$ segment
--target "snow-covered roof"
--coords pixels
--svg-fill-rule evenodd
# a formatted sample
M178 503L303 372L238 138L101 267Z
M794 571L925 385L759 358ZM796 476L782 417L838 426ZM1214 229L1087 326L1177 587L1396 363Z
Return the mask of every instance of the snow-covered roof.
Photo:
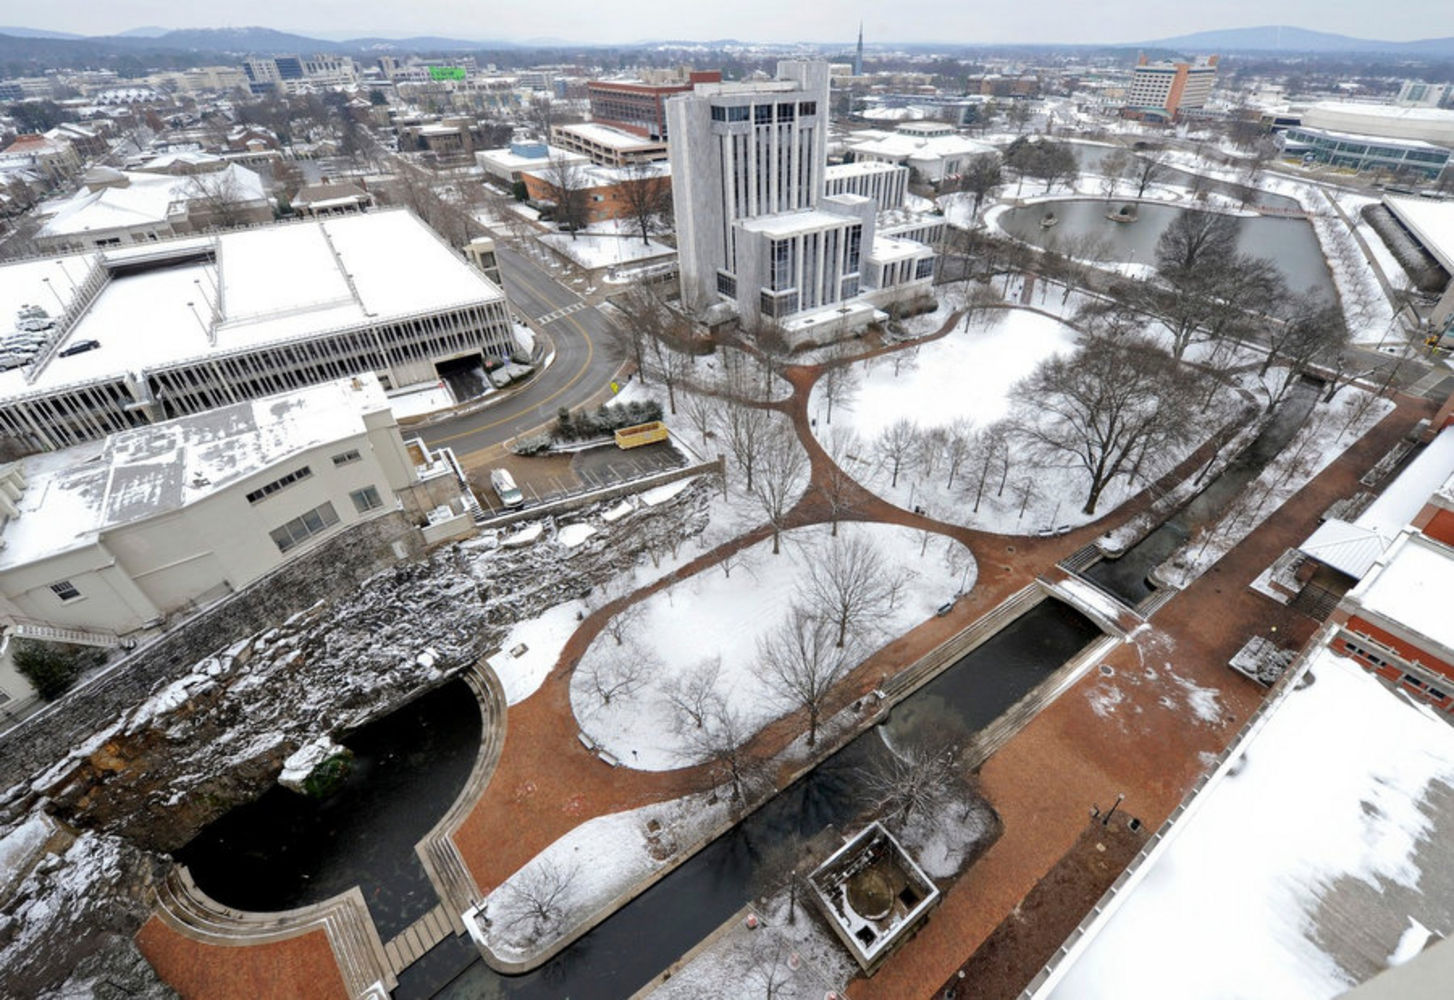
M594 123L578 123L557 126L558 130L604 147L626 151L643 148L664 148L665 144L659 141L652 140L605 125Z
M1454 592L1454 550L1411 529L1397 540L1369 573L1348 595L1356 605L1429 640L1446 651L1454 650L1454 616L1450 615L1442 596Z
M1448 272L1454 273L1454 201L1434 200L1415 197L1386 196L1383 203L1401 221Z
M207 197L206 191L222 192L241 203L256 203L266 199L266 193L259 174L236 164L230 164L221 171L186 176L141 172L125 172L125 185L101 187L94 191L83 189L64 202L53 217L40 228L37 235L43 238L54 238L138 226L167 223L174 206Z
M898 132L886 132L874 130L864 130L847 138L847 147L860 154L900 160L927 160L942 159L955 156L997 154L997 150L992 145L959 135L921 136Z
M165 153L153 158L142 165L139 169L152 172L164 172L178 165L195 166L213 165L222 162L222 158L215 155L198 150L184 150Z
M860 221L857 217L814 209L806 209L798 211L777 213L749 218L738 223L745 231L762 233L772 237L784 237L826 228L836 227ZM839 199L856 198L865 201L870 200L852 195L840 195Z
M1373 565L1391 542L1374 531L1336 518L1329 518L1299 547L1300 551L1322 563L1355 578L1361 578Z
M1454 866L1454 816L1435 786L1454 781L1454 728L1396 694L1352 661L1323 648L1311 657L1306 669L1312 683L1291 683L1263 721L1238 746L1071 952L1037 1000L1117 1000L1128 997L1175 997L1179 1000L1222 1000L1227 997L1332 998L1388 965L1412 917L1436 928L1454 926L1454 900L1438 890Z
M0 399L101 378L135 374L170 363L312 337L333 330L359 328L417 314L497 301L504 294L407 210L396 209L255 228L111 250L39 259L0 267L0 322L14 317L23 304L38 304L54 312L98 260L111 267L157 255L215 250L215 261L197 260L112 278L67 335L64 344L96 339L100 347L71 357L54 356L34 382L27 385L22 368L0 373ZM220 287L222 311L212 343L205 328Z
M0 527L0 569L31 563L92 543L102 532L179 509L308 449L366 433L364 414L388 408L388 401L375 375L367 374L213 410L117 434L104 439L20 460L28 485L16 502L20 514Z
M1377 532L1390 542L1409 524L1430 499L1454 474L1454 426L1444 428L1426 448L1392 481L1372 504L1355 520L1355 524Z
M905 169L899 165L877 160L862 160L849 163L830 165L825 168L825 182L840 178L889 173Z
M1447 427L1431 442L1361 515L1351 522L1330 517L1298 548L1323 563L1356 578L1362 578L1429 501L1454 475L1454 427Z

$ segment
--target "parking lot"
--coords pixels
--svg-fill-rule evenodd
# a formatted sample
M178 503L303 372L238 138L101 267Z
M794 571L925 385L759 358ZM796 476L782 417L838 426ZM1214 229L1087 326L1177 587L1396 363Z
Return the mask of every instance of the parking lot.
M613 445L605 445L576 453L541 456L508 455L495 466L508 469L526 498L525 508L558 497L604 487L683 466L688 460L667 441L623 451ZM481 505L490 513L500 513L504 510L490 484L488 467L471 471L469 478Z

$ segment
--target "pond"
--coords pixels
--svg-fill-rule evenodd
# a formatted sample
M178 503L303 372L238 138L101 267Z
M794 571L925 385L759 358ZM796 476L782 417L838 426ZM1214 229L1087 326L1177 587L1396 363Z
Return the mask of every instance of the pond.
M1196 185L1203 190L1227 195L1240 200L1245 197L1249 206L1259 205L1282 210L1300 210L1300 205L1296 199L1231 182L1202 177L1180 167L1163 166L1153 179L1155 183L1191 190ZM1078 142L1070 142L1081 171L1101 173L1102 162L1116 147Z
M322 801L276 786L254 801L231 810L202 831L175 856L189 869L198 887L218 902L239 909L257 911L285 910L323 901L359 884L382 939L387 941L439 903L415 851L415 845L449 809L468 779L480 746L482 718L476 696L466 683L457 679L349 735L342 741L355 755L352 771L341 789Z
M999 216L998 224L1005 232L1035 246L1063 248L1071 241L1087 236L1102 239L1108 261L1154 266L1155 247L1161 234L1185 208L1172 204L1141 202L1137 222L1119 223L1106 218L1108 212L1125 204L1122 199L1110 203L1100 198L1083 198L1027 205L1010 209ZM1237 248L1240 252L1271 259L1277 266L1292 291L1312 289L1336 302L1332 278L1311 224L1307 220L1260 216L1235 219L1238 231ZM1041 226L1047 212L1053 212L1059 222L1050 228Z

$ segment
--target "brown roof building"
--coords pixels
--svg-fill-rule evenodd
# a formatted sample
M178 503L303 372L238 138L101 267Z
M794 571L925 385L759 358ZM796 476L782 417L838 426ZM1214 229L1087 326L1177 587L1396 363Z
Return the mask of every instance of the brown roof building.
M673 95L690 91L699 83L721 83L721 71L691 71L685 79L669 83L650 83L639 80L621 81L591 81L586 86L593 121L636 134L647 139L664 141L668 138L665 101Z

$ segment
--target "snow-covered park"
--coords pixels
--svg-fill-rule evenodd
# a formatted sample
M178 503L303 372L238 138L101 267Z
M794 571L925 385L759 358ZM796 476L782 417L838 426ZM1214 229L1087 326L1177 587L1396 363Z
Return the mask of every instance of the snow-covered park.
M683 731L683 715L667 696L675 685L684 684L706 664L720 660L714 686L727 708L740 714L745 736L797 706L777 694L765 678L759 658L759 642L783 622L794 602L806 602L812 568L825 565L833 546L868 545L877 553L883 579L901 581L892 604L873 616L871 632L851 628L847 642L853 662L932 616L948 598L974 584L975 562L963 546L941 535L875 523L843 523L835 539L825 524L785 531L780 555L772 556L770 539L749 547L729 562L677 583L643 600L617 637L609 628L595 638L571 677L571 702L583 732L626 765L649 770L671 770L692 763L692 740ZM601 692L624 663L650 663L642 678L605 700Z
M1030 457L1026 448L1012 441L1001 457L984 463L970 453L961 457L952 471L945 449L930 455L917 441L896 444L889 439L896 424L907 419L921 436L934 431L970 438L1011 414L1016 401L1015 387L1048 359L1067 356L1078 350L1079 334L1065 323L1028 308L992 309L938 339L852 365L836 391L828 377L819 378L809 404L819 442L849 475L878 495L905 509L920 507L932 517L1000 533L1023 534L1081 524L1105 515L1178 462L1186 452L1151 457L1134 483L1119 475L1105 488L1093 516L1081 513L1090 480L1079 465ZM1218 391L1209 409L1204 436L1209 436L1230 417L1236 399L1231 392ZM1051 419L1032 411L1029 419ZM1058 296L1052 295L1053 307L1062 308Z

